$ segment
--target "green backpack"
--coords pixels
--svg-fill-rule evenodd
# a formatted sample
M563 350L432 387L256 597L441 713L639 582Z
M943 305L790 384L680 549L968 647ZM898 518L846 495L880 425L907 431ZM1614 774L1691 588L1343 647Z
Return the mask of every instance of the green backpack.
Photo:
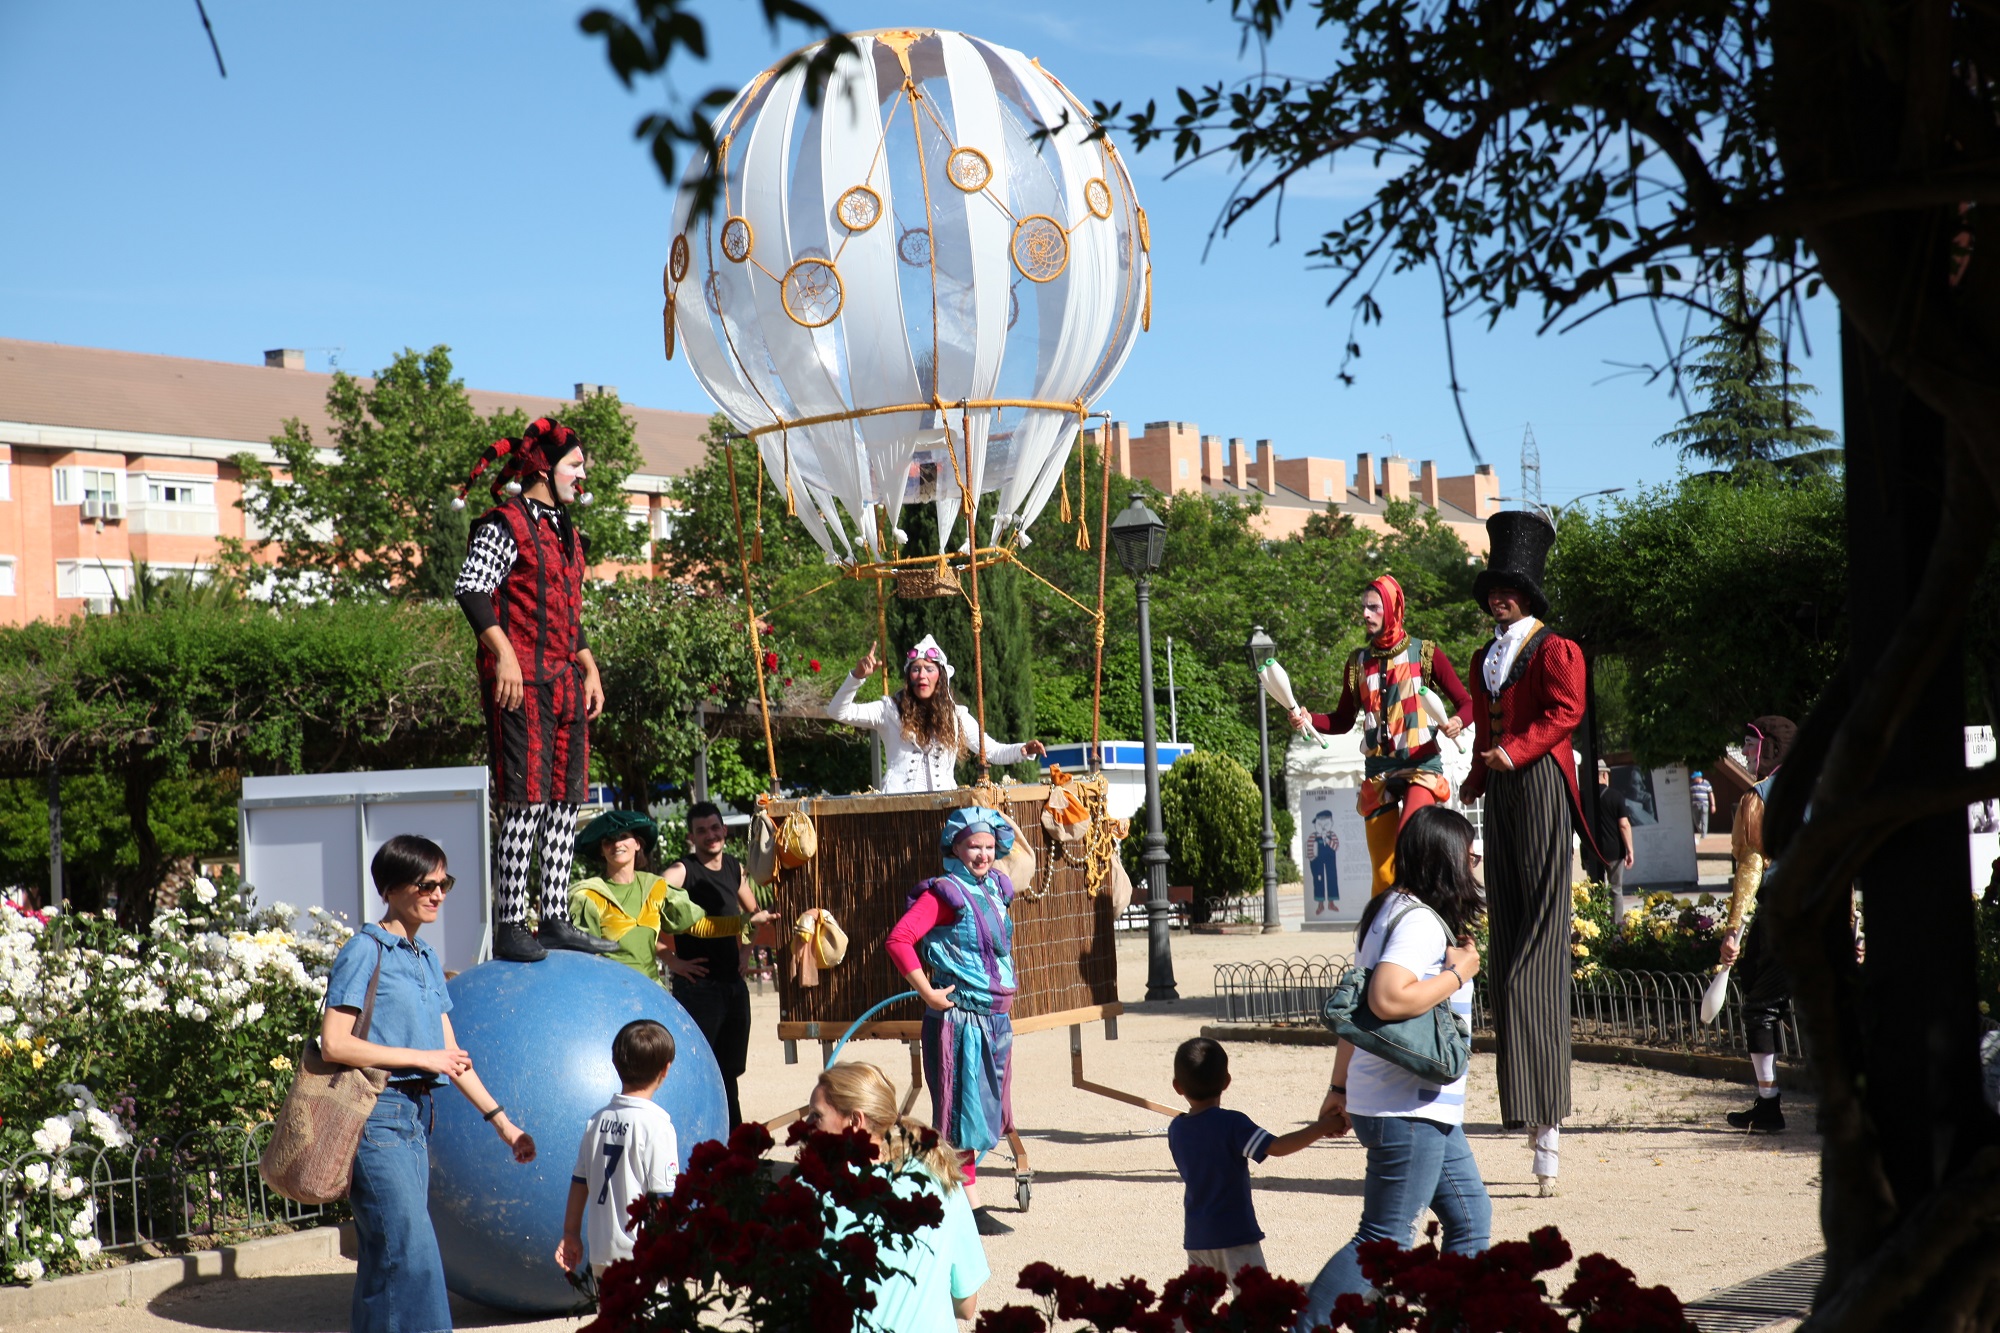
M1441 1087L1465 1075L1470 1055L1470 1025L1451 1010L1449 997L1424 1014L1389 1022L1370 1011L1366 1000L1372 969L1350 964L1328 997L1321 1012L1324 1026L1356 1047ZM1399 913L1385 929L1383 951L1403 919L1418 909L1438 916L1430 907L1416 902Z

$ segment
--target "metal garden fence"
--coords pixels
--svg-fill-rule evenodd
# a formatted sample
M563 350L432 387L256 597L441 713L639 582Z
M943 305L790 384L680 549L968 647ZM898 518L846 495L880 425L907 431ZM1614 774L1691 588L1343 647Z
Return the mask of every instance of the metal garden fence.
M1722 1054L1746 1054L1741 993L1732 978L1724 1007L1712 1025L1699 1021L1700 1000L1712 978L1705 973L1602 970L1572 983L1572 1031L1574 1040L1605 1041ZM1221 1021L1289 1026L1317 1024L1328 994L1350 961L1345 955L1330 955L1217 965L1215 989ZM1798 1060L1804 1053L1794 1019L1788 1012L1779 1028L1780 1056ZM1484 978L1475 981L1474 1030L1492 1031Z
M0 1216L37 1225L66 1225L92 1211L91 1232L105 1249L148 1244L169 1247L213 1237L250 1235L329 1219L337 1205L299 1205L269 1190L258 1172L258 1159L273 1126L267 1121L251 1127L212 1126L169 1141L139 1135L131 1145L116 1148L75 1139L59 1152L31 1150L0 1165Z

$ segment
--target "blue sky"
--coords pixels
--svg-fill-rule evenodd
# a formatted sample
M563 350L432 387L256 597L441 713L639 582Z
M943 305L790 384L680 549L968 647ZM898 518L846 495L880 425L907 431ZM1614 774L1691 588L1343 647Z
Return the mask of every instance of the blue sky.
M450 344L462 376L476 387L567 396L576 380L615 384L629 403L705 411L709 405L685 364L660 359L658 280L672 201L630 128L662 95L657 84L627 93L576 25L583 3L360 0L316 6L206 0L230 73L219 79L192 1L109 0L93 5L0 4L0 114L11 205L0 213L0 336L250 362L269 346L307 347L309 367L370 371L406 345ZM1328 274L1309 270L1303 251L1370 187L1365 171L1318 176L1294 193L1275 245L1268 212L1202 254L1228 180L1210 169L1167 180L1169 147L1128 157L1153 226L1155 319L1103 407L1127 421L1196 420L1207 433L1273 439L1284 456L1396 452L1461 472L1471 463L1451 402L1433 281L1418 277L1385 286L1386 325L1367 330L1355 388L1335 379L1349 314L1324 306ZM1460 374L1475 435L1512 495L1524 423L1534 425L1548 500L1673 477L1677 460L1652 443L1681 413L1667 392L1616 365L1661 359L1650 315L1634 307L1564 336L1536 337L1533 314L1457 325ZM916 23L959 28L1034 54L1083 98L1169 104L1176 86L1245 74L1226 4L1190 0L1106 0L1100 3L830 0L822 7L850 29ZM686 89L739 84L790 46L770 39L751 0L708 0L711 60L683 71ZM1824 298L1807 311L1811 352L1796 347L1821 423L1839 427L1836 317ZM1331 38L1300 29L1272 53L1274 67L1311 72L1331 60Z

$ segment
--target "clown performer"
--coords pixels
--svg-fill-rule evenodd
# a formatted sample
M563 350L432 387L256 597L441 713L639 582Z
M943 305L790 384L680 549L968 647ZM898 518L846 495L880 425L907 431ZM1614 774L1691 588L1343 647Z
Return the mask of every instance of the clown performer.
M602 873L579 881L570 890L570 921L589 935L614 942L618 950L608 956L663 984L662 957L673 952L673 935L734 939L739 934L743 918L733 915L710 917L681 887L647 869L657 855L657 826L650 817L633 811L611 810L590 821L577 836L576 853L587 863L595 862Z
M616 942L590 936L571 924L568 913L576 813L587 792L587 721L603 710L604 692L580 622L582 584L588 561L587 541L570 519L569 506L588 502L584 448L576 433L546 417L533 421L520 439L503 439L487 446L453 505L462 509L466 492L496 460L502 464L491 488L497 504L472 523L465 562L456 583L456 597L478 639L478 669L487 724L492 792L499 809L493 943L494 957L520 962L541 961L550 947L602 954L617 951ZM540 851L540 926L531 933L527 924L529 869Z
M912 888L906 911L888 933L886 947L892 962L926 1004L920 1037L925 1078L932 1091L933 1123L948 1143L970 1154L966 1169L967 1190L980 1234L1002 1234L1013 1230L980 1205L976 1182L977 1161L1013 1129L1011 1098L1012 1003L1017 987L1009 912L1015 886L994 864L1013 849L1014 833L1004 814L976 805L957 810L946 821L940 839L945 873Z
M1456 739L1472 702L1447 656L1435 654L1435 643L1412 637L1404 628L1405 597L1397 580L1386 574L1372 581L1362 596L1362 617L1369 639L1346 662L1341 697L1332 713L1309 713L1301 706L1290 715L1295 727L1303 731L1308 722L1322 734L1345 734L1362 718L1365 776L1357 795L1372 867L1370 898L1383 892L1393 880L1395 843L1402 824L1423 806L1451 799L1435 732ZM1422 697L1426 689L1450 701L1455 715L1435 726Z
M1561 1121L1571 1112L1572 828L1581 831L1592 855L1596 849L1581 807L1571 736L1585 715L1586 666L1579 646L1543 625L1549 607L1540 582L1555 530L1537 513L1505 511L1489 517L1489 566L1475 578L1474 597L1495 619L1495 638L1476 652L1471 666L1475 763L1465 784L1464 799L1484 798L1482 831L1490 940L1485 966L1496 1038L1498 1087L1503 1124L1526 1130L1540 1196L1552 1197L1557 1189Z
M956 672L933 637L928 635L907 653L903 669L905 688L891 696L865 703L854 700L863 682L881 666L875 642L829 700L826 715L842 723L874 731L881 737L886 756L880 790L892 794L956 789L955 768L960 755L979 755L982 739L987 764L1005 766L1047 753L1040 740L1005 745L984 734L969 710L955 698L949 682Z

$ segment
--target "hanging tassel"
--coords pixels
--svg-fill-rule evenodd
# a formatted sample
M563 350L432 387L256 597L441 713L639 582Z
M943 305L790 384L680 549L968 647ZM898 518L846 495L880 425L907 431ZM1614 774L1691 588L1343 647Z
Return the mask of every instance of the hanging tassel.
M1067 523L1073 520L1072 509L1067 481L1066 469L1061 475L1060 518L1062 522Z
M796 516L796 505L792 482L792 470L789 453L789 437L788 432L781 432L781 440L783 451L783 462L785 481L785 491L788 516Z
M753 535L750 559L752 564L761 564L764 558L763 549L763 534L760 526Z

